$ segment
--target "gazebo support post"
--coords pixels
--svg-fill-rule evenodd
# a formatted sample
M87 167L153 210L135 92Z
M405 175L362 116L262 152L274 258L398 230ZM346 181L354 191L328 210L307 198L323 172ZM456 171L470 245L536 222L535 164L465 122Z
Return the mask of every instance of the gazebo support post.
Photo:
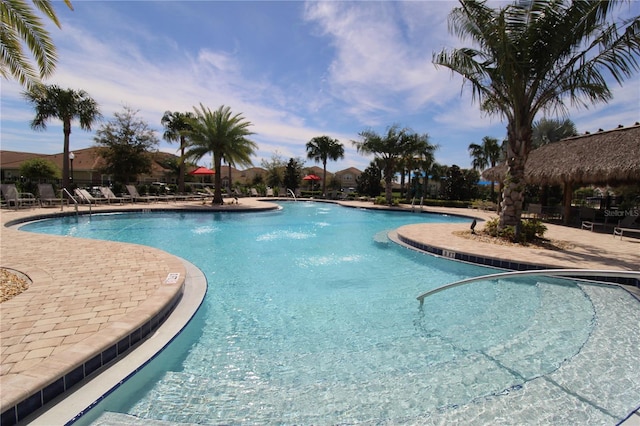
M563 183L563 225L569 225L571 217L571 205L573 194L573 186L571 182L566 179Z

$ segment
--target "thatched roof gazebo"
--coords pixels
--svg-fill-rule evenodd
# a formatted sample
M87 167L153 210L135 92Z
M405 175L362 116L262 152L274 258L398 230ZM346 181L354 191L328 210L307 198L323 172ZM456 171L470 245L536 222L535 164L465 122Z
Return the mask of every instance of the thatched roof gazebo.
M527 183L539 185L563 185L564 193L564 219L567 224L570 214L572 193L574 185L605 184L611 185L640 182L640 123L633 126L625 127L567 138L557 142L545 145L530 152L525 167L525 179ZM502 164L482 172L483 179L502 182L506 172L506 166Z

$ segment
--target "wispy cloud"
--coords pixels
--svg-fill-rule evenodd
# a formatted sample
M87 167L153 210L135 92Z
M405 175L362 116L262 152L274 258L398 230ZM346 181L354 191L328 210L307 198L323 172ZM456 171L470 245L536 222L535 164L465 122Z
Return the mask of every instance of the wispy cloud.
M432 62L433 52L463 44L447 30L447 16L457 1L403 2L320 2L80 2L74 11L61 14L63 29L52 28L60 59L55 76L48 83L87 91L100 105L106 119L128 105L161 134L160 118L165 111L189 111L201 103L213 110L224 103L253 123L259 150L255 164L277 152L286 157L304 157L306 141L325 133L345 143L346 159L333 165L334 170L349 166L365 168L371 160L356 153L351 143L365 127L381 131L394 122L431 135L442 146L435 157L440 162L465 166L470 162L466 147L486 135L502 138L505 126L498 117L483 116L467 91L461 93L461 79L445 69L436 69ZM21 89L15 82L2 82L2 149L55 153L62 148L60 123L51 122L47 131L34 133L28 126L34 114L21 95ZM640 82L635 77L621 89L614 87L614 103L585 110L570 109L570 116L581 131L639 122ZM93 134L73 128L72 150L92 145ZM175 152L177 146L161 142L160 150Z

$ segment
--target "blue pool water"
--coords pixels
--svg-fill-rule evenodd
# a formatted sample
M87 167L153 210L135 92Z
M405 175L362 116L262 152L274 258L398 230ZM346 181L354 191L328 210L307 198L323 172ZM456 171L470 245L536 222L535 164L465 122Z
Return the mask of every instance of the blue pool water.
M200 424L402 424L452 422L510 424L574 421L583 418L591 424L616 424L640 404L640 383L637 326L640 322L638 302L621 289L543 277L478 283L452 289L426 299L422 310L415 297L425 291L460 279L491 273L495 270L430 256L395 245L384 238L384 232L409 223L471 220L445 216L357 210L324 203L290 202L277 211L254 213L181 213L117 214L41 221L24 226L23 230L136 243L156 247L189 260L205 273L209 285L204 304L179 338L147 367L98 406L84 421L99 424L137 424L131 419Z

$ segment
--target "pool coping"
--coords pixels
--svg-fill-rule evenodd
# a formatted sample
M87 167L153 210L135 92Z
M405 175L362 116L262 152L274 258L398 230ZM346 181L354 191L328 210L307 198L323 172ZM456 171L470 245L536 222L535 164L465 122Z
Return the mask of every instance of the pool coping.
M146 206L129 206L125 208L112 206L111 208L99 209L93 213L113 213L127 211L140 211L144 212L152 210L171 211L209 211L213 212L222 211L229 211L244 212L262 210L272 210L278 206L273 204L267 205L261 202L265 199L252 199L250 205L237 206L233 209L213 209L208 206L191 205L187 206L150 205ZM429 209L424 212L421 208L420 213L440 213L449 214L471 218L477 218L480 220L485 220L487 216L475 210L449 209ZM404 242L429 253L429 249L425 250L423 247L432 248L431 253L451 258L445 251L447 248L443 247L439 247L440 253L438 253L438 246L432 243L422 243L405 236L401 236L398 238ZM30 220L35 220L63 215L75 214L70 211L64 213L29 214L24 215L30 219L23 219L23 218L5 221L2 232L4 233L7 224L13 224ZM382 206L373 206L369 203L339 202L339 204L349 207L384 209L389 209ZM457 257L460 251L456 251L450 250L450 252L454 252L457 260L467 261L471 261L471 257L467 260ZM126 362L117 364L130 364L130 361L134 361L130 354L124 359ZM391 208L390 210L408 211L409 208ZM176 304L176 309L182 305L182 302ZM110 366L107 371L111 370L115 367ZM53 411L55 407L47 410ZM51 424L51 422L47 422L42 424ZM160 327L156 333L157 334L162 327ZM79 393L84 393L84 387L82 387L83 391ZM96 401L95 399L90 403L92 404ZM322 201L320 200L308 200L311 201ZM249 200L242 199L244 202ZM485 266L494 266L489 264ZM73 398L66 399L75 399L75 395ZM275 199L267 199L270 201Z

